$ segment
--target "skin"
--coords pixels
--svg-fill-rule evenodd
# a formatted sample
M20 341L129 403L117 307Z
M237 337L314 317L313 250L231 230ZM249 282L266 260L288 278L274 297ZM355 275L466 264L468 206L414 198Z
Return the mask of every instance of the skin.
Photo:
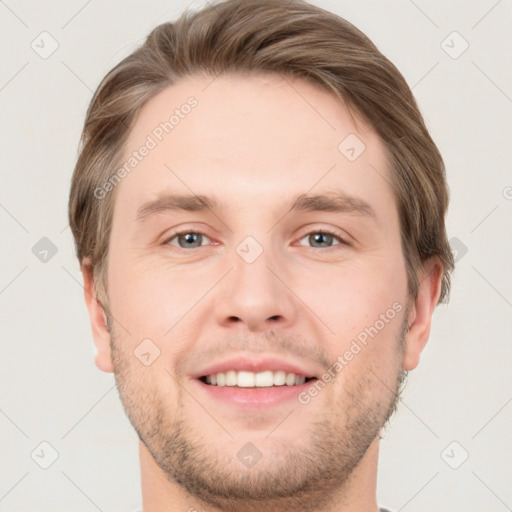
M440 293L441 267L436 258L426 262L418 297L409 297L396 204L383 144L373 130L330 93L301 80L264 74L245 76L232 74L215 78L195 76L166 88L143 107L127 142L126 155L141 145L154 128L193 95L199 103L117 186L108 262L109 325L96 297L89 260L82 262L85 292L97 352L96 365L105 372L114 372L126 413L140 437L140 457L144 511L294 510L375 512L379 433L396 405L402 371L414 370L429 336L432 315ZM292 359L322 372L349 348L354 338L396 303L403 307L307 406L292 400L280 406L242 412L232 405L214 402L190 377L198 369L236 354L263 354ZM288 214L291 198L300 193L320 194L340 190L368 202L376 218L355 212L310 211ZM137 209L163 192L215 196L222 207L212 211L162 211L136 221ZM348 134L356 134L367 148L353 163L337 149ZM247 263L235 249L248 236L252 236L264 251L253 263ZM161 353L149 366L143 365L133 352L148 337ZM239 461L237 453L249 441L263 454L250 469ZM205 235L196 243L174 237L176 229ZM335 237L316 240L322 229L335 229L346 243Z

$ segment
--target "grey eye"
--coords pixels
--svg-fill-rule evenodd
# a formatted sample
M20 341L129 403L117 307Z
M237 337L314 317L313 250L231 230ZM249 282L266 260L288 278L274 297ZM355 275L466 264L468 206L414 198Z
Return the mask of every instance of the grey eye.
M172 237L174 238L169 239L168 243L172 245L177 245L171 242L177 239L178 241L178 246L185 249L192 248L196 248L202 246L203 238L208 238L201 233L193 232L184 232L182 233L178 233Z

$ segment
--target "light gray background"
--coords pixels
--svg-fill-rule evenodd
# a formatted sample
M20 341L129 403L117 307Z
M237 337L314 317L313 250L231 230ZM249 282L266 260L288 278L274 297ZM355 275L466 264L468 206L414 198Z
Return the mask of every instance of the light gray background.
M0 29L2 64L0 68L1 158L0 220L2 228L0 307L2 312L0 374L0 511L132 511L140 506L140 478L136 435L124 414L112 376L95 368L93 344L66 212L69 186L85 112L92 93L105 73L138 45L155 25L176 18L189 1L90 1L44 2L0 1ZM511 368L512 258L512 172L510 147L512 139L511 1L392 0L387 2L318 0L313 3L342 15L365 32L398 67L414 91L428 126L446 161L451 197L448 221L449 238L456 237L459 258L450 304L436 309L431 336L419 368L410 374L402 402L381 443L378 489L379 503L394 510L422 512L436 510L501 512L512 508L511 470L512 384ZM41 44L41 32L48 31L60 46L43 60L30 45ZM31 249L43 237L48 237L59 251L43 263ZM59 453L56 461L45 470L38 465L51 462L51 450L43 440ZM452 32L457 31L470 47L456 59L465 42ZM466 454L470 457L455 470Z

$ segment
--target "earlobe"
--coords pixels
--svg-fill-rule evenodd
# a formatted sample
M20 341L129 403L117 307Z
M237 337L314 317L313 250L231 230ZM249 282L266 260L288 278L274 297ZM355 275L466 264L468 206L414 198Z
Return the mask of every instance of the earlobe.
M418 294L411 307L408 320L408 331L406 335L406 347L403 362L403 370L408 371L412 370L418 366L420 360L420 356L428 340L430 332L432 316L435 308L438 302L441 290L442 272L442 266L440 262L436 257L424 263L424 272L419 285Z
M104 372L111 373L114 371L110 345L110 334L105 312L101 304L98 299L94 283L93 268L88 257L83 259L81 266L81 270L84 282L84 296L90 319L94 343L96 350L95 363L98 368Z

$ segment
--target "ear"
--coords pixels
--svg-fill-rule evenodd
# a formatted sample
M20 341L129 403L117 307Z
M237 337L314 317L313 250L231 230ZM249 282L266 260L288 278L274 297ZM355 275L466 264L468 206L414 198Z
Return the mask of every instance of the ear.
M110 342L110 334L108 330L106 316L102 306L98 299L94 285L93 268L89 258L84 258L81 265L81 270L84 282L84 295L91 323L93 337L96 350L95 363L98 368L104 372L111 373L114 371L111 353Z
M420 359L420 355L426 344L429 338L432 316L439 299L443 272L442 266L438 258L434 257L424 263L423 275L419 285L418 294L411 307L409 314L408 324L409 328L406 337L406 348L403 363L403 369L406 371L412 370L418 366Z

